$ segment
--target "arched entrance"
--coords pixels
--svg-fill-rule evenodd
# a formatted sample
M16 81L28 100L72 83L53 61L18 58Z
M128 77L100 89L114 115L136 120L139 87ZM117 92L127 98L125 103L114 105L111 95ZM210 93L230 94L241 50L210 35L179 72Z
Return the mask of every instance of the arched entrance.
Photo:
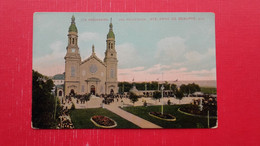
M114 94L114 90L112 88L110 91L110 94Z
M95 95L95 87L96 86L92 85L90 91L91 94Z
M75 96L74 88L73 90L72 88L69 95L71 96Z
M62 95L62 91L60 90L58 94L61 98Z

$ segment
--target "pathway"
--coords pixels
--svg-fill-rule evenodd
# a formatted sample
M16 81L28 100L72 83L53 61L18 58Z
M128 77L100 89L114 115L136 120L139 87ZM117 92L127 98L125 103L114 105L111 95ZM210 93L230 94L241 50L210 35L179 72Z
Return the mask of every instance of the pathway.
M117 102L116 98L114 102L107 105L104 104L104 107L110 111L131 122L142 128L163 128L159 126L146 120L132 114L123 110L120 108L119 107L122 103L120 98ZM143 102L146 101L149 106L156 105L161 105L162 103L167 104L168 99L169 100L174 104L186 104L192 102L193 99L198 99L201 97L185 97L180 101L174 98L165 98L160 102L157 100L156 102L154 99L150 98L144 98L144 97L140 99L135 103L135 106L143 106ZM103 98L92 96L89 101L84 104L78 103L77 105L76 100L77 99L72 98L72 102L75 104L75 108L78 109L94 108L98 108L102 106L101 105ZM124 107L125 106L132 106L132 105L131 101L127 98L124 98L122 99ZM63 106L70 108L72 104L71 103L67 103Z
M114 113L129 121L133 123L141 128L163 128L150 122L141 118L130 113L123 110L118 107L115 106L105 105L105 108Z

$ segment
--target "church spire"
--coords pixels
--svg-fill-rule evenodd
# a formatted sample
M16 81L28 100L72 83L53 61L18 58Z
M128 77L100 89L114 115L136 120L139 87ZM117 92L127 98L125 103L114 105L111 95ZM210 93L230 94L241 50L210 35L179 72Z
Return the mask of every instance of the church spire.
M75 16L73 15L72 14L71 23L74 23L75 25Z
M110 23L109 27L112 32L113 30L112 17L111 19L110 17Z
M107 35L107 39L111 38L115 39L115 36L113 30L112 18L110 18L109 31L109 33Z
M75 18L73 14L72 16L71 20L71 24L69 28L69 32L76 32L77 33L78 32L77 29L75 22Z

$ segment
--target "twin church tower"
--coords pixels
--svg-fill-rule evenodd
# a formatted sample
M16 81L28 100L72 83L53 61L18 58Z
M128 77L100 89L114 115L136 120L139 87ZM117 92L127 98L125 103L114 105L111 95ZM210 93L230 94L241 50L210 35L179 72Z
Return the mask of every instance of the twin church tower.
M66 47L67 51L65 58L64 56L65 62L65 95L76 94L83 94L87 93L98 94L105 94L118 93L117 70L117 64L118 62L117 57L117 53L115 49L115 35L113 31L113 26L111 21L109 27L109 31L107 35L106 46L105 57L103 61L96 56L95 51L94 44L92 47L92 54L86 59L82 61L81 58L78 43L78 32L75 21L75 17L73 15L71 19L71 24L69 28L68 35L68 46Z

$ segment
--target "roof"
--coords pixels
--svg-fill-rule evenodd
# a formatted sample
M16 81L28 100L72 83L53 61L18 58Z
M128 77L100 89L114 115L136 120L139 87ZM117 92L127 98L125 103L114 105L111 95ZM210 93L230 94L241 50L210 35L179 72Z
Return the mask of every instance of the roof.
M107 33L107 38L115 38L115 36L113 32L114 31L109 31L108 35Z
M65 79L64 74L57 74L55 75L54 75L52 79L55 80L64 80Z
M139 93L139 92L135 85L132 85L134 86L130 89L130 93L131 92L137 95L141 95L141 93Z
M92 53L92 55L80 63L83 64L86 62L87 62L92 59L95 59L103 65L106 66L105 63L96 56L95 53Z
M115 40L115 36L113 32L113 28L112 21L109 26L110 27L109 32L107 35L107 39L110 38L114 38Z
M56 85L56 88L59 89L64 87L64 84L59 84L61 85Z
M203 95L205 93L199 92L195 92L192 94L197 95Z
M69 28L69 32L78 32L77 28L75 24L75 19L74 14L71 19L71 24Z
M78 32L77 29L76 25L72 23L69 28L69 32Z

